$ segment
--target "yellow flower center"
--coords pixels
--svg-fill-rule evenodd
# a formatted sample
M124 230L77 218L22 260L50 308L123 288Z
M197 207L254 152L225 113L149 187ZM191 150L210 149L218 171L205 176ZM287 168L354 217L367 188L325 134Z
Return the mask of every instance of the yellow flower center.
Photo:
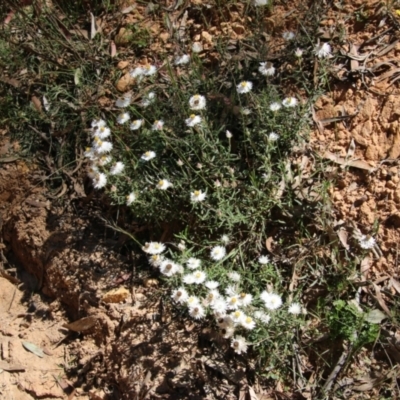
M92 149L89 147L87 147L86 150L88 152Z
M148 151L144 154L148 157L151 155L150 151Z
M237 298L235 297L234 297L229 301L233 304L235 304L237 302Z
M242 83L241 81L241 85L243 88L247 86L247 82L243 81Z
M164 181L162 180L161 179L158 183L159 186L163 186L164 185Z
M100 130L102 132L106 131L105 130L105 127L101 127Z
M246 294L245 293L241 293L240 296L242 299L246 297Z
M195 114L191 114L190 117L190 119L193 119L191 120L195 119L196 115Z
M201 192L196 190L195 192L194 190L194 194L197 198L201 193Z
M248 323L248 324L252 322L253 321L251 317L247 317L246 319L246 323Z
M239 318L241 316L241 312L240 311L236 311L234 314L235 318Z

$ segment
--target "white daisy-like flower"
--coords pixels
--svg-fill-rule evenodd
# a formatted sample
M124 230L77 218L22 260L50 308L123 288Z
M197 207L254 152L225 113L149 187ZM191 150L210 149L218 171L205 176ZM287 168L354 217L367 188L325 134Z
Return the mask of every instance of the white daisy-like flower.
M185 283L189 285L193 284L194 282L195 284L195 278L193 273L188 274L184 275L183 279L182 279L184 283Z
M196 296L192 296L194 295L187 297L186 303L188 306L189 307L193 307L200 304L200 299Z
M146 253L154 255L155 254L160 254L165 251L166 247L163 243L159 242L148 242L150 243L145 243L145 244L142 248L142 250Z
M220 241L226 245L227 244L230 242L230 239L228 235L225 234L221 236Z
M91 127L94 128L99 128L103 126L106 126L106 121L101 119L97 120L93 120L91 123Z
M189 99L189 105L192 110L201 110L205 108L206 106L206 100L204 96L196 94Z
M227 339L231 338L234 334L235 332L235 328L232 326L229 326L221 328L221 333L224 338Z
M168 277L172 276L178 272L178 268L177 264L176 264L170 260L167 259L162 261L160 267L160 272L164 275L168 276Z
M253 86L253 83L249 81L242 81L241 83L237 85L237 90L239 94L243 94L248 93L252 90Z
M300 304L296 302L294 303L293 303L289 306L288 311L291 314L298 315L302 313L302 308Z
M149 106L150 105L155 102L156 96L154 92L150 92L142 99L141 106L145 108Z
M101 126L94 130L93 135L93 136L103 140L110 136L111 134L111 129L105 126Z
M124 108L130 105L131 103L131 96L130 94L126 94L126 95L122 97L117 99L115 103L116 107L123 108Z
M163 179L158 182L156 187L159 189L163 190L167 190L168 188L172 186L172 183L170 182L166 179Z
M241 279L241 278L240 274L234 271L233 272L229 272L228 274L228 278L233 281L235 282L239 282Z
M268 136L268 140L272 142L277 141L280 137L280 135L274 132L271 132Z
M192 51L196 53L200 53L203 49L203 47L201 43L202 42L194 42L192 46Z
M231 296L226 298L227 308L230 310L237 310L241 305L239 295L233 295Z
M190 193L190 197L191 201L195 203L196 202L200 202L204 201L206 197L206 193L201 191L202 190L195 190L195 191Z
M265 307L272 310L278 309L282 304L282 298L277 294L273 293L269 293L265 291L263 291L260 296L261 298L264 302L265 303Z
M316 54L318 58L325 58L330 56L331 54L331 48L330 44L325 42L326 43L319 44L316 46L315 51Z
M303 54L303 50L299 48L298 47L295 51L295 53L294 53L297 58L301 58Z
M298 105L298 100L294 97L287 97L282 101L282 105L285 107L289 108L290 107L296 107L297 103Z
M245 329L250 330L254 329L256 325L256 324L253 318L249 316L246 316L242 321L241 319L241 324Z
M107 182L107 176L103 173L98 173L93 179L93 185L95 189L100 189L106 186Z
M191 114L189 118L185 120L186 125L189 127L193 127L201 123L202 122L202 118L200 116L193 114Z
M231 313L230 316L235 324L241 324L241 323L246 317L246 316L243 311L242 311L238 309Z
M162 120L157 120L153 123L152 130L162 130L164 125L164 121Z
M264 324L268 324L271 318L269 315L262 311L258 310L254 312L254 318L255 318L260 321L264 323Z
M130 130L137 130L141 127L143 123L143 119L137 119L139 120L134 120L130 125Z
M221 317L217 318L216 322L220 328L234 326L234 322L231 316L232 315L228 315Z
M247 351L248 345L244 337L240 336L236 336L232 339L231 343L231 347L234 349L235 353L239 354L246 353Z
M266 264L268 264L270 261L268 256L264 255L262 257L261 255L258 259L258 262L263 265Z
M371 249L375 246L376 242L376 241L373 237L364 235L362 235L359 239L359 244L362 249Z
M93 160L97 160L97 155L95 149L91 148L92 147L87 147L84 153L84 157L88 158L93 161Z
M226 130L226 136L229 140L230 139L233 137L232 133L228 130Z
M159 267L164 259L164 257L159 254L154 254L149 257L149 262L151 266L155 267Z
M104 166L108 164L112 161L112 157L110 156L101 156L98 160L97 162L99 166Z
M129 122L130 116L131 115L127 112L123 112L125 113L121 113L117 118L117 123L123 125L121 124L125 124L128 120Z
M157 71L157 68L153 65L147 64L149 65L144 66L143 69L143 75L148 76L154 75Z
M180 251L184 251L186 249L186 245L184 241L182 239L177 246Z
M226 250L225 247L221 246L216 246L211 249L210 257L215 261L218 261L224 258L226 254Z
M216 315L221 316L225 315L227 310L227 304L224 298L220 297L219 298L215 300L211 306L212 309Z
M201 260L193 257L192 257L187 260L186 264L189 269L195 269L199 268L201 264Z
M257 6L265 6L269 4L270 0L254 0L254 5Z
M221 297L220 292L219 294L218 290L214 289L209 291L205 299L204 300L204 305L207 306L212 305L217 299Z
M294 33L290 31L287 31L283 33L282 36L285 40L289 41L294 39L295 38L295 34Z
M142 160L146 161L150 161L152 159L156 157L156 153L153 151L148 151L144 153L141 157Z
M238 296L238 289L237 285L229 285L225 288L225 292L227 296Z
M113 146L111 142L98 140L94 145L95 150L98 154L102 154L110 152L113 148Z
M240 112L244 115L248 116L249 115L252 113L252 110L248 108L241 108Z
M206 280L205 285L206 287L211 290L217 289L219 286L220 285L219 282L211 280L207 281Z
M200 319L204 317L205 315L205 311L203 307L199 304L196 305L192 307L189 307L189 313L192 318L196 319Z
M281 104L277 102L272 102L274 103L271 103L269 107L271 111L275 112L281 109Z
M119 161L118 161L111 167L110 172L111 175L118 175L122 173L125 168L125 164Z
M197 271L193 272L194 283L196 284L200 284L204 282L206 280L207 276L205 272L200 270L195 270Z
M139 66L130 71L130 76L134 78L141 78L144 74L144 70L143 66Z
M187 290L181 287L173 291L171 296L174 301L181 304L186 302L189 296Z
M250 305L253 299L253 296L251 294L245 293L241 293L239 297L240 299L241 305L244 307Z
M265 76L273 76L275 73L275 69L272 63L270 62L262 62L261 61L260 66L258 69L261 74Z
M175 59L175 65L182 65L186 64L190 62L190 56L187 54L183 54L185 55L180 56Z
M126 203L128 206L135 202L137 198L136 194L133 192L129 194L126 198Z

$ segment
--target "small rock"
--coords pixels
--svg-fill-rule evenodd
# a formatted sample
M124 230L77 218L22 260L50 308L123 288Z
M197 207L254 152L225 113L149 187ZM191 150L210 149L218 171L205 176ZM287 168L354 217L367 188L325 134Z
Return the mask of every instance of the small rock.
M122 70L128 67L129 63L128 61L120 61L117 66L118 69Z
M204 40L209 43L212 43L212 35L210 35L207 31L203 31L201 35Z
M114 289L108 292L103 296L102 301L106 303L120 303L124 301L128 298L130 294L128 290L123 287L119 287L121 288Z

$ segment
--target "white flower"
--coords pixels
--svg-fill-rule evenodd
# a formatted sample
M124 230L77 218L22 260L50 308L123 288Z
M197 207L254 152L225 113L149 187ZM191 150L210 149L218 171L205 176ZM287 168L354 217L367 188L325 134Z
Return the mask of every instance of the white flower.
M254 318L255 318L264 323L264 324L268 324L271 318L269 315L262 311L259 310L254 312Z
M239 295L233 295L227 298L226 297L227 308L231 310L237 310L241 304L240 300Z
M218 290L214 289L209 291L205 299L204 300L203 304L206 306L212 305L217 299L221 297L220 292L219 294Z
M265 307L272 310L277 309L282 305L282 301L281 297L277 294L273 293L269 293L265 291L263 291L260 296L263 301L264 301L265 305Z
M241 310L237 310L230 314L230 316L235 324L241 324L241 323L246 317L246 315Z
M160 272L165 275L169 277L172 276L178 272L179 272L179 268L178 265L170 260L167 259L162 261L160 267Z
M286 107L294 107L298 104L298 100L294 97L287 97L289 98L285 98L282 102L282 105Z
M329 43L324 43L322 44L318 44L315 49L315 54L316 52L317 57L321 58L325 58L330 56L331 52L331 45L330 47Z
M231 343L231 347L234 349L235 353L239 354L246 353L247 351L248 346L246 341L244 337L240 336L236 336L232 339Z
M95 189L100 189L106 186L107 182L107 178L105 174L103 173L98 173L93 179L93 184Z
M268 5L270 0L254 0L254 5L257 6L264 6Z
M258 259L258 262L261 264L266 264L270 262L269 257L265 255L262 255L264 256L260 256Z
M198 297L194 296L189 296L186 301L186 303L189 307L193 307L200 304L200 301Z
M206 287L211 290L214 290L218 288L220 284L216 281L210 280L211 281L206 281L205 284Z
M112 157L110 156L101 156L98 160L98 162L97 160L99 166L104 166L108 164L112 161Z
M273 76L275 73L275 69L272 63L270 62L264 62L260 63L259 71L262 75L267 76Z
M192 307L189 307L189 315L195 319L200 319L204 317L205 315L205 311L203 307L199 304L196 305Z
M272 102L274 103L271 103L269 107L271 111L275 112L281 109L281 104L277 102Z
M371 249L375 246L376 242L376 241L373 237L365 236L367 235L362 235L359 239L359 244L362 249Z
M302 309L300 304L298 303L293 303L289 306L288 311L291 314L298 315L302 313Z
M134 78L141 78L144 74L144 68L141 66L140 66L130 71L130 76Z
M210 256L213 260L218 261L224 258L226 254L226 250L225 247L221 246L214 246L211 251Z
M123 112L125 113L121 113L117 118L118 125L119 124L123 124L130 120L130 114L127 112Z
M190 127L194 127L196 125L201 123L202 119L200 116L193 114L192 113L189 118L185 120L186 125Z
M232 133L228 130L226 130L226 136L229 140L230 139L233 137Z
M102 127L98 127L93 133L93 136L103 140L110 136L111 134L111 129L105 126L100 126Z
M177 162L178 167L179 166L183 166L184 165L183 161L179 159Z
M159 254L154 254L149 257L149 263L154 267L159 267L164 259L164 257Z
M191 109L194 110L201 110L205 108L206 106L206 100L204 96L196 94L189 99L189 104Z
M143 69L143 75L148 76L154 75L157 71L157 68L153 65L147 64L149 65L144 66Z
M84 157L88 158L93 161L93 160L97 160L97 155L95 149L91 148L92 147L87 147L84 153Z
M242 114L247 116L251 114L252 113L251 109L247 108L242 108L240 111Z
M143 98L141 103L142 107L147 107L153 103L154 103L156 96L154 92L150 92Z
M235 282L238 282L242 279L241 278L240 274L234 271L233 272L229 272L228 274L228 278Z
M160 180L157 184L157 188L162 190L166 190L173 185L172 184L172 183L167 180L167 179L164 179Z
M229 327L233 327L234 325L233 319L232 319L231 315L227 315L223 317L219 317L216 322L220 328Z
M122 162L118 161L111 167L110 172L111 175L118 175L122 173L125 167L125 166Z
M283 38L288 41L293 39L295 38L295 34L293 32L289 31L285 32L282 35Z
M224 234L225 235L222 235L220 239L222 243L227 244L230 242L230 239L228 235Z
M140 128L143 123L143 120L141 119L137 120L134 120L131 124L130 126L130 130L136 130Z
M190 56L186 54L185 54L181 56L176 58L175 61L175 65L182 65L186 64L190 62Z
M237 85L237 90L239 94L249 93L252 89L253 87L253 83L249 81L242 81L241 83Z
M190 197L192 202L203 202L206 197L206 193L205 193L200 190L196 190L193 192L191 192Z
M91 127L94 128L99 128L103 126L106 126L106 122L104 120L100 119L98 120L93 120L91 124Z
M193 272L193 280L195 284L199 284L203 283L206 279L206 273L200 270L195 270L197 271Z
M225 300L221 297L217 299L216 299L211 306L211 307L216 314L221 315L225 315L227 308L227 304Z
M148 161L156 157L156 153L153 151L148 151L144 153L141 157L141 159L146 160L144 161Z
M236 285L228 285L225 289L225 293L229 296L238 296L238 289Z
M162 130L164 125L164 121L162 120L157 120L153 123L152 130Z
M137 197L135 193L133 192L129 194L126 198L126 203L128 206L132 204L132 203L136 201Z
M115 103L116 107L123 108L124 108L130 105L131 103L131 96L132 95L128 94L122 97L117 99Z
M177 246L180 251L184 251L186 248L186 247L185 243L182 239L179 244Z
M245 329L250 330L254 329L256 325L254 320L250 316L246 316L245 318L241 320L241 324Z
M95 140L94 145L95 151L99 154L107 153L111 151L113 148L113 146L111 142L105 141L101 141L100 139L96 141Z
M199 268L201 264L201 260L196 258L195 258L192 257L187 260L186 264L189 269L195 269Z
M303 50L299 48L297 48L294 54L295 54L296 57L301 58L303 54Z
M192 51L196 53L200 53L203 49L203 47L201 43L202 42L194 42L192 46Z
M277 141L280 137L280 135L274 132L271 132L268 136L268 140L272 142Z
M191 283L192 285L195 281L194 274L192 273L188 274L186 274L183 278L183 282L190 285Z
M241 305L245 307L246 306L250 305L253 299L253 296L251 294L241 293L239 297L240 299Z
M222 334L225 339L229 339L230 338L234 335L235 329L233 326L229 326L222 328L221 331Z
M163 252L166 248L164 244L160 242L152 242L148 243L144 243L146 244L142 247L142 249L145 253L152 254L159 254Z
M181 287L173 291L173 292L171 296L174 301L182 304L186 302L189 296L187 290Z

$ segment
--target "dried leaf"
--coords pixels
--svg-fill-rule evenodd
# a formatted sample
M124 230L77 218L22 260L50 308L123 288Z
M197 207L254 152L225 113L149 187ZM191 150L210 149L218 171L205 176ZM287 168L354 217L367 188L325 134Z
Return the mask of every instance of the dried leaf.
M251 400L259 400L257 395L256 394L254 390L251 386L248 386L248 391L250 399Z
M375 290L376 298L379 304L384 311L391 317L391 313L386 304L381 294L380 288L374 283L372 283L373 286Z
M372 259L368 256L361 261L361 274L365 276L367 275L367 271L371 268L372 264Z
M78 320L72 323L68 324L64 324L63 327L75 332L79 332L87 330L91 328L96 324L98 318L90 316L92 317L85 317Z
M329 159L330 160L345 167L352 167L367 170L368 172L372 172L376 169L375 168L366 162L361 160L349 160L345 158L336 155L328 151L327 151L323 154L323 158Z
M342 228L338 230L337 234L340 241L343 246L346 250L349 250L350 247L348 243L347 244L348 238L348 232L343 228Z
M79 86L81 82L82 72L83 71L79 68L78 67L75 71L74 76L74 82L76 86Z
M376 309L369 311L366 315L365 320L373 324L380 324L382 320L387 318L387 317L384 313L377 309Z
M97 33L95 19L93 13L90 13L91 19L91 24L90 39L93 39Z
M42 349L33 344L29 342L22 342L23 347L27 350L31 352L41 358L45 357L44 356Z
M0 359L0 369L10 372L25 371L25 367L15 364L10 364L4 361L1 361Z
M352 138L347 152L347 156L350 158L354 155L355 151L355 142L353 138Z
M110 46L111 46L110 53L111 51L111 56L112 58L116 56L117 52L116 43L115 45L114 41L111 41Z
M391 286L393 286L398 293L400 294L400 283L396 280L394 278L390 278L390 282Z
M39 98L35 96L33 96L32 95L31 100L36 110L41 113L42 111L42 106L41 102Z
M272 245L273 241L273 237L268 237L266 241L266 247L269 252L273 253Z

